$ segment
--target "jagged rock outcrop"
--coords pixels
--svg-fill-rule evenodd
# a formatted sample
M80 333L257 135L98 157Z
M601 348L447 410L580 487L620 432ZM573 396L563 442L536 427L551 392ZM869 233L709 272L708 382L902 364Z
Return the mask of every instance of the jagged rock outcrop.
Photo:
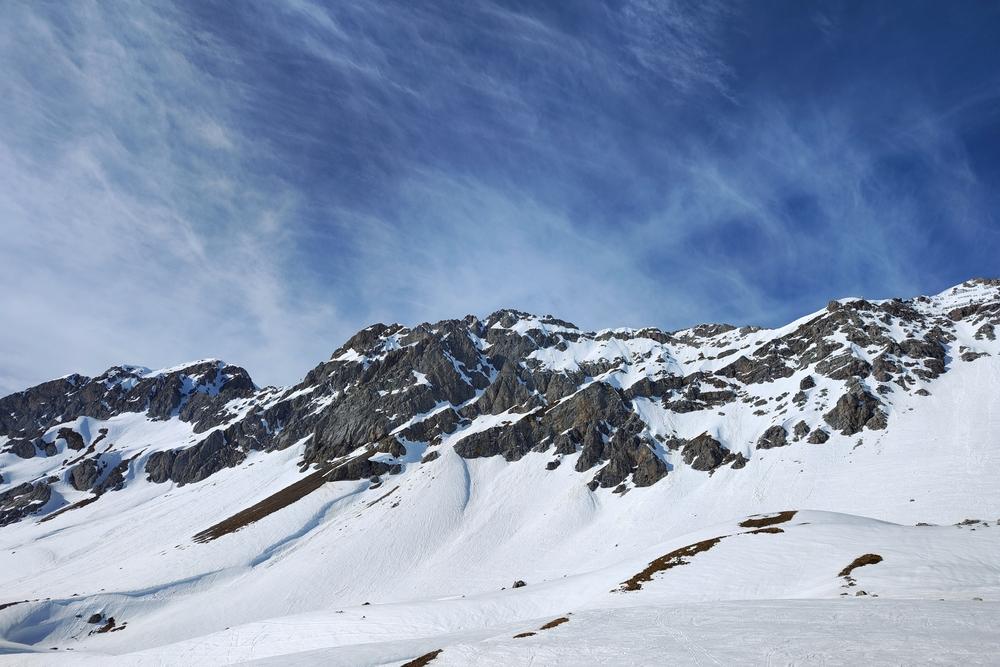
M199 481L224 468L236 466L245 459L247 453L238 447L232 447L222 431L214 431L207 438L196 445L185 449L171 450L153 453L148 460L145 468L149 481L158 482L172 481L181 484Z
M886 427L887 419L880 402L877 398L868 392L859 381L848 382L846 393L839 398L834 409L824 415L824 420L833 428L840 431L844 435L853 435L865 428L879 430Z
M39 511L51 498L51 487L44 480L32 483L25 482L0 493L0 527L13 523Z
M100 469L97 463L94 459L86 459L70 469L69 476L70 482L73 488L80 491L89 490L95 486L99 479L100 475Z
M718 440L707 433L703 433L690 440L677 442L675 446L679 446L684 463L699 471L710 471L721 465L726 457L727 451Z
M787 440L787 430L782 426L776 425L768 428L759 438L756 445L756 449L768 449L772 448L783 447L789 444Z

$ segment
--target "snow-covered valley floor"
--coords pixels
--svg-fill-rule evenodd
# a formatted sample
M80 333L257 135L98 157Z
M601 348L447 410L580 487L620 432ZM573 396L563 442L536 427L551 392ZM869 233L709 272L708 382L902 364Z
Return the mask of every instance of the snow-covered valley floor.
M437 651L429 665L803 664L995 664L1000 651L1000 526L994 521L945 526L906 526L829 512L801 511L765 515L724 523L678 537L605 567L513 588L431 598L326 606L304 613L267 617L267 609L280 609L275 597L241 597L241 578L205 577L168 596L153 590L63 598L4 610L3 636L14 639L0 645L0 662L7 664L258 664L399 665ZM255 605L256 620L200 634L184 620L199 617L199 609L227 610L224 599L241 598L244 605ZM98 607L126 624L124 631L94 634L85 616ZM381 597L392 598L389 586Z

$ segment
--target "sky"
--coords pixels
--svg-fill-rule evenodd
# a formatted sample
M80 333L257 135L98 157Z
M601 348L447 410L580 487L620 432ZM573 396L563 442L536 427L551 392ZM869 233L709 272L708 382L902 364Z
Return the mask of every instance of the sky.
M1000 275L1000 2L740 2L623 0L619 2L348 1L118 2L7 0L0 35L0 395L73 371L93 375L121 362L157 367L212 356L246 367L259 385L295 383L356 331L376 321L414 324L511 307L567 319L582 327L655 326L671 330L707 321L778 326L846 295L879 298L935 293L971 277Z

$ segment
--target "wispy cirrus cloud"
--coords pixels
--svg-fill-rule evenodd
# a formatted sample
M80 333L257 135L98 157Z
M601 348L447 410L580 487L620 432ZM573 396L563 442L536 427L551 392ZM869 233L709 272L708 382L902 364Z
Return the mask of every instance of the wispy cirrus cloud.
M246 365L260 382L293 382L355 330L375 320L422 321L511 306L557 314L589 327L648 324L674 328L708 320L777 324L847 292L880 296L930 291L990 268L997 244L995 186L1000 140L985 129L1000 87L987 58L957 84L946 51L924 53L918 20L893 15L891 23L904 28L866 42L868 26L884 24L892 7L871 8L868 16L788 10L676 1L560 5L475 2L434 5L296 0L284 3L14 4L1 26L0 219L5 242L0 252L0 310L9 324L0 330L0 393L73 370L96 372L121 361L158 365L210 355ZM990 16L962 22L961 42L988 44ZM945 94L921 83L928 80L956 87ZM922 79L899 53L921 63Z

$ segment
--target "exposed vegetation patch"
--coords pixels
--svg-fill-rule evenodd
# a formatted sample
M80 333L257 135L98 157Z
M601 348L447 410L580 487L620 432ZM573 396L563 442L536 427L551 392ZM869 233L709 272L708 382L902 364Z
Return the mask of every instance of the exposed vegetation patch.
M569 621L568 617L563 616L552 620L542 625L539 629L539 631L551 629ZM513 638L525 638L533 636L538 633L535 631L527 631L514 635Z
M423 667L429 663L441 653L442 653L443 649L437 649L414 659L402 665L401 667Z
M370 507L374 505L387 498L400 488L398 485L385 494L374 500L368 503L366 507Z
M84 507L96 501L100 498L100 494L95 494L95 495L64 507L40 519L38 523L49 521L67 512Z
M784 530L782 528L773 526L749 531L744 534L775 534L784 533Z
M541 626L540 630L546 630L551 629L569 621L568 617L560 617L548 622Z
M876 564L881 562L884 560L880 555L868 553L858 557L850 564L841 571L838 576L843 577L849 577L854 570L859 567Z
M784 523L791 520L798 511L793 510L780 512L771 516L763 516L755 518L749 518L741 522L738 526L746 528L760 528L777 524Z
M195 542L204 543L214 540L224 535L235 532L250 524L260 520L281 509L299 500L321 487L324 483L328 470L318 470L246 509L196 534L193 538Z
M677 549L653 561L643 570L621 584L620 591L624 592L640 590L643 584L652 580L654 574L682 565L690 563L686 559L710 549L727 536L719 536Z

